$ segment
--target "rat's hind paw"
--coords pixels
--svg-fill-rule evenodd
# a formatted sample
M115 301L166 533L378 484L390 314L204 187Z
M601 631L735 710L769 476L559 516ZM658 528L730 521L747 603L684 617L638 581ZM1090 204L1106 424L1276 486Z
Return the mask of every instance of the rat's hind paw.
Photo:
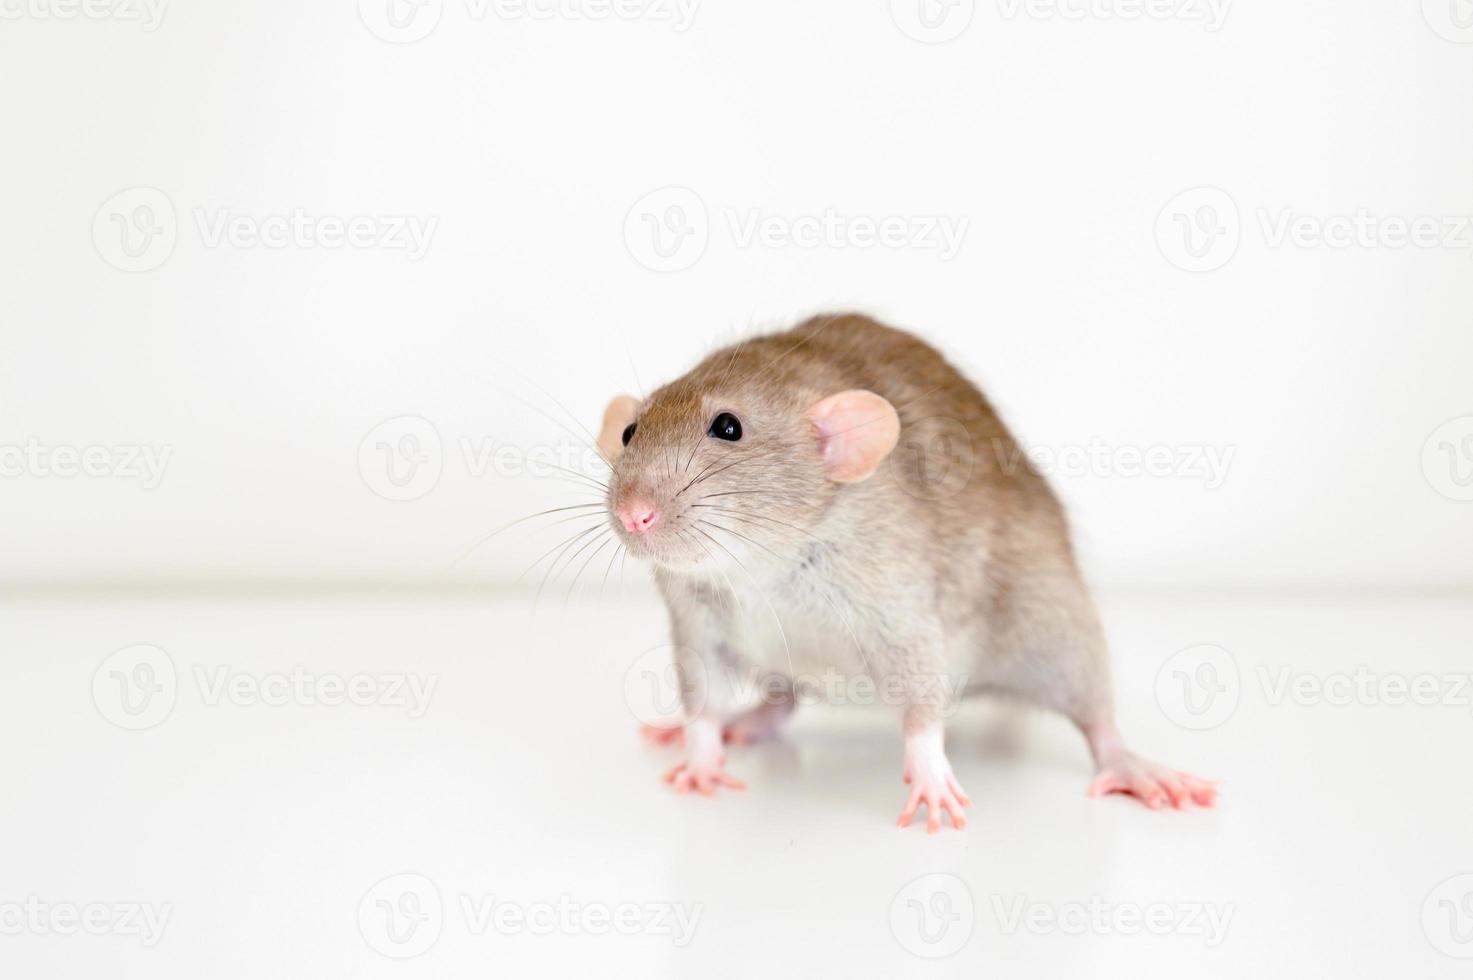
M721 728L721 738L724 743L734 745L748 745L771 738L779 732L782 724L792 712L794 705L790 702L777 702L770 704L762 704L741 713L724 723ZM659 746L681 745L685 742L684 726L680 724L642 724L639 729L645 742Z
M722 742L735 745L748 745L766 740L777 735L783 723L794 711L794 703L789 701L760 704L738 715L722 727Z
M684 725L667 725L642 724L640 728L640 733L643 739L651 744L663 746L683 744L684 738Z
M1121 753L1118 757L1101 767L1087 789L1089 796L1094 797L1117 793L1134 796L1151 809L1158 809L1169 803L1177 809L1184 809L1189 802L1205 807L1215 806L1218 790L1216 781L1197 777L1156 764L1127 753Z

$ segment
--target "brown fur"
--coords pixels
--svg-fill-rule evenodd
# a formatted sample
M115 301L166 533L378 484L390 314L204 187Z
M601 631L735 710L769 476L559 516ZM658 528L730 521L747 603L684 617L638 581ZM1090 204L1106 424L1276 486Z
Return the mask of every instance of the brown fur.
M718 351L644 401L614 399L599 442L611 458L609 517L629 553L651 560L669 612L686 713L687 760L666 776L681 789L740 785L723 771L720 737L768 729L788 714L811 675L872 682L884 701L901 707L910 795L901 825L924 803L935 831L942 810L961 828L967 799L943 753L942 721L962 693L999 692L1062 712L1084 731L1099 770L1090 793L1131 792L1149 805L1213 804L1213 784L1143 760L1128 752L1115 729L1106 648L1094 604L1079 575L1061 506L980 392L927 343L858 314L823 316ZM707 435L712 419L724 411L740 418L744 436L734 443ZM621 434L632 421L632 439L621 449Z
M648 555L664 562L657 575L672 610L677 645L704 643L682 621L699 602L721 606L720 590L697 568L723 545L734 550L736 532L754 540L757 559L802 569L805 550L821 549L829 599L855 615L836 635L841 646L856 633L869 668L943 670L966 678L968 690L1002 690L1066 712L1083 726L1109 722L1110 698L1104 644L1091 600L1078 575L1062 509L1044 480L1032 467L981 392L924 341L858 314L815 317L789 331L763 336L717 351L684 376L654 392L637 414L636 440L615 464L611 500L636 492L659 497L673 524L687 518L682 542L669 541ZM829 394L855 388L876 392L894 405L902 423L901 445L868 481L853 486L828 483L817 463L816 439L803 420L806 407ZM730 530L690 529L701 514L680 510L681 499L702 491L744 514L707 515ZM711 415L733 410L747 425L743 443L723 445L704 436ZM780 592L793 588L793 578L764 567L759 582ZM750 655L728 637L721 656L741 661ZM944 638L972 637L970 656ZM941 476L936 466L949 455L955 468ZM706 476L683 494L690 477Z

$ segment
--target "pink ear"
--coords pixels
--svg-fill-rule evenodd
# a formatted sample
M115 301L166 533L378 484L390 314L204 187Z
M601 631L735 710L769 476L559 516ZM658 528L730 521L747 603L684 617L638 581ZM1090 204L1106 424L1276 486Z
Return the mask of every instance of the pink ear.
M605 410L598 439L598 447L607 462L611 463L623 449L622 434L625 428L633 421L639 406L639 401L628 395L619 395L612 400Z
M829 478L838 483L858 482L869 477L897 443L900 427L899 417L889 402L873 392L855 389L842 392L822 399L811 406L806 414L819 435L822 459Z

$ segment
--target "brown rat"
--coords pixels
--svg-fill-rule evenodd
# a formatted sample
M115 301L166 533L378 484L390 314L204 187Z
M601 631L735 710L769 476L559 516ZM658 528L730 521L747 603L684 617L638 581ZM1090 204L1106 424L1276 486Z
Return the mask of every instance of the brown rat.
M1093 602L1078 572L1062 507L978 390L922 340L857 314L818 316L786 332L757 337L716 352L644 400L616 397L605 413L598 444L612 466L607 503L616 532L633 556L649 560L669 610L683 684L685 760L666 775L680 790L742 786L724 771L723 740L746 740L769 732L794 707L794 685L823 684L846 700L892 702L901 708L909 797L899 820L906 826L923 802L933 832L943 810L961 828L968 799L944 755L942 725L959 697L984 691L1014 696L1065 714L1082 729L1098 767L1089 793L1128 792L1152 807L1215 802L1215 784L1143 760L1127 750L1115 727L1107 649Z

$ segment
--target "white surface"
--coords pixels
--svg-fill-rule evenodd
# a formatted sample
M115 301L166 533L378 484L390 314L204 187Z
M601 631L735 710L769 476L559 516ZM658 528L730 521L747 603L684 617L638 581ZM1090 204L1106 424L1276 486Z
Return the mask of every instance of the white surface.
M1087 447L1235 450L1225 482L1210 491L1198 476L1128 477L1108 467L1058 481L1074 508L1095 578L1114 582L1473 582L1473 510L1436 494L1423 475L1421 447L1443 421L1472 414L1469 247L1275 247L1263 216L1453 218L1473 212L1473 50L1451 23L1449 2L1215 2L1223 21L1128 16L1154 2L701 2L685 31L668 21L508 16L509 4L446 0L435 31L414 44L387 44L368 30L397 0L172 2L152 32L126 20L52 17L75 3L6 3L0 50L0 124L7 146L0 167L0 445L170 447L163 483L147 492L134 479L0 478L0 511L27 515L0 528L0 578L515 575L536 553L516 539L451 570L448 563L474 535L533 509L546 487L503 474L473 475L461 444L567 449L569 437L512 396L552 409L531 378L591 426L613 392L667 380L719 340L821 308L860 307L932 336L983 384L1027 443L1051 454ZM211 245L197 222L291 214L319 217L408 215L438 222L423 259L385 248ZM954 259L925 248L740 244L732 219L821 217L828 211L855 218L944 216L969 225ZM381 422L408 414L429 418L442 441L444 473L432 493L407 504L375 498L357 471L359 443ZM1237 250L1221 269L1193 274L1170 264L1156 235L1157 218L1181 191L1205 184L1225 189L1242 223ZM625 219L668 184L693 189L707 213L707 247L691 267L661 274L640 264ZM128 274L105 261L116 193L143 184L168 194L178 241L160 267ZM921 3L967 28L942 45L907 37Z
M949 726L952 761L975 802L967 832L899 832L901 740L889 711L801 708L784 742L732 752L731 769L750 783L746 793L713 799L675 797L656 778L672 754L640 745L624 694L625 669L663 641L662 611L644 593L564 599L551 588L534 620L528 599L281 598L232 600L14 596L0 606L7 681L0 693L0 738L8 748L0 816L0 903L172 903L162 940L149 950L134 936L0 934L0 974L36 978L549 976L1093 976L1097 977L1466 976L1467 963L1442 954L1422 932L1424 903L1434 930L1448 918L1434 887L1473 868L1466 823L1473 796L1467 761L1470 706L1275 706L1257 678L1285 667L1320 677L1362 666L1399 677L1467 673L1473 606L1466 601L1107 599L1103 606L1116 653L1123 730L1143 754L1225 780L1217 812L1151 812L1125 799L1086 800L1089 769L1082 739L1057 719L1031 718L1012 752L988 735L995 714L971 706ZM694 939L680 950L667 935L473 935L460 911L461 896L527 905L566 897L574 903L700 903ZM410 672L439 678L422 718L392 707L206 704L194 671L262 676L299 666L316 675ZM1004 933L991 900L1057 909L1097 897L1117 908L1203 903L1232 912L1223 941L1209 948L1202 935ZM356 924L360 902L376 882L401 872L428 876L446 903L440 937L416 959L397 963L375 953ZM1209 642L1230 651L1242 682L1236 709L1215 729L1178 728L1152 697L1157 671L1176 651ZM168 651L180 681L173 713L149 730L125 732L103 717L116 703L93 701L93 674L113 650L145 642ZM974 905L973 932L942 934L956 954L934 964L912 955L891 931L891 915L914 948L907 884L936 873L959 876Z

